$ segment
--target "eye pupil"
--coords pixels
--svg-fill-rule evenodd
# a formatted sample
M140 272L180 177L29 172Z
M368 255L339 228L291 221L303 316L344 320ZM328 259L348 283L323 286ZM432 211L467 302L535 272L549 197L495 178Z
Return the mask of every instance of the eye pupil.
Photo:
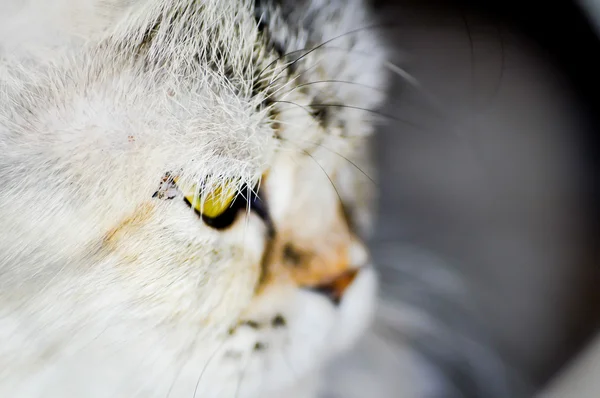
M224 229L232 225L236 218L240 208L230 207L223 213L216 217L212 218L205 215L200 215L204 223L216 229Z

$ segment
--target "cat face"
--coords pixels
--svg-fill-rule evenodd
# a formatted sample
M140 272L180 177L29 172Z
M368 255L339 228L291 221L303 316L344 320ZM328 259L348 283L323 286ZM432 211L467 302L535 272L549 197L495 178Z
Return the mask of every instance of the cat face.
M351 345L368 325L375 301L376 278L366 250L358 235L368 227L371 183L362 173L366 166L366 139L373 127L367 111L382 101L384 51L370 29L354 29L370 25L360 2L214 1L181 1L121 2L84 2L69 9L77 16L72 25L56 24L52 41L8 54L0 41L4 61L0 75L3 90L0 118L0 176L4 182L0 192L0 317L0 392L2 396L123 397L234 397L293 396L311 396L316 386L313 377L331 356Z

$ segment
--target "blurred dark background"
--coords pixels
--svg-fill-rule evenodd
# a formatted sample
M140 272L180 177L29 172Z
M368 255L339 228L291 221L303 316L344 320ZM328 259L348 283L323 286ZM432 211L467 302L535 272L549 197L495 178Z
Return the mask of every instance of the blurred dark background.
M587 14L573 1L530 2L509 0L463 1L430 1L374 0L375 7L385 23L392 22L384 34L394 46L394 64L403 70L393 79L392 96L384 112L411 123L385 122L377 137L374 152L378 164L379 208L378 227L371 246L383 277L383 296L424 312L441 325L437 337L428 340L408 332L401 335L467 397L491 398L480 384L496 371L485 368L487 360L470 356L466 343L485 347L505 364L512 384L520 386L510 398L530 396L552 378L593 336L600 322L599 214L600 104L600 42Z

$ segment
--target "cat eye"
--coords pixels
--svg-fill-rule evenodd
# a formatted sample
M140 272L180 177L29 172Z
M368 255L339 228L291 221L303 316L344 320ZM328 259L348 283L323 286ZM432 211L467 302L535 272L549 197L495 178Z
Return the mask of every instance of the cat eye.
M199 188L194 184L185 191L184 192L184 200L198 213L205 217L212 219L216 218L222 215L231 207L232 203L237 195L237 190L232 188L232 184L227 184L218 186L210 190Z
M207 184L185 186L178 184L179 178L168 173L163 178L158 191L154 193L153 197L161 199L172 199L179 195L183 196L184 202L202 219L205 224L217 229L224 229L233 224L239 212L243 210L252 211L256 214L265 222L269 234L273 234L273 228L266 205L258 193L258 186L252 191L245 184L241 189L237 189L238 184L232 181L212 187L205 186Z
M196 214L200 216L205 224L217 229L223 229L229 227L235 220L239 211L246 206L246 201L240 194L236 188L236 184L228 183L212 187L193 185L180 189L183 193L184 202L193 209Z

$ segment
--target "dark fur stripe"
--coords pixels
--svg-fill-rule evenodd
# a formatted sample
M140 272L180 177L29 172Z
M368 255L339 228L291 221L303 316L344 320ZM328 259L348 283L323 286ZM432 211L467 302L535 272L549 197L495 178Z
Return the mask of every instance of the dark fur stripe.
M254 7L254 17L257 23L259 30L263 36L268 49L272 51L276 52L279 57L283 57L285 54L285 49L283 44L276 41L272 38L269 32L269 13L266 1L262 0L255 0Z

